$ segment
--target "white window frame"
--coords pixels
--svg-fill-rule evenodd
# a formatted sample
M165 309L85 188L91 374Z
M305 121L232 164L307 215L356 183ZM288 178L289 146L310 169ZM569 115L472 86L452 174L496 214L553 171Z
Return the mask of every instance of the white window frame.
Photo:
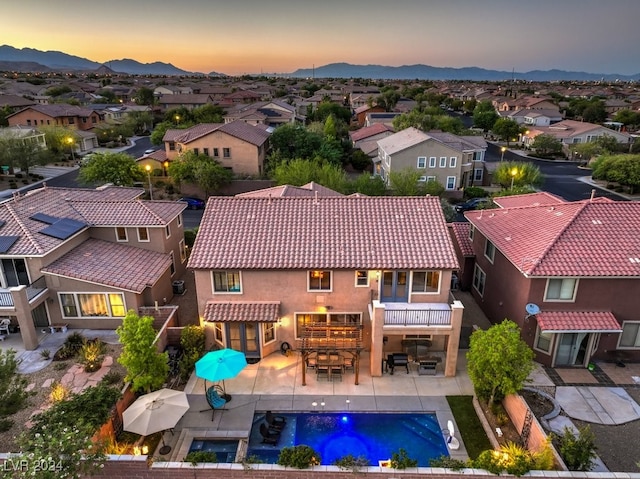
M447 189L445 190L454 190L456 186L456 176L447 176L445 188ZM451 181L453 183L450 185Z
M475 169L474 170L474 181L476 182L480 181L480 183L483 179L483 169L481 168L477 168Z
M482 297L484 296L484 292L486 285L486 274L484 270L476 264L474 266L473 283L472 281L473 287L478 293ZM481 290L480 288L481 285Z
M355 287L369 287L370 283L369 282L369 275L368 270L356 270L355 273ZM364 276L361 274L364 273Z
M413 294L439 294L441 286L442 278L442 271L438 270L422 270L418 271L411 271L411 287L410 292ZM438 276L437 283L437 287L435 291L430 291L426 290L418 291L414 290L414 276L418 273L425 273L425 278L424 287L426 288L428 283L427 279L429 274L437 274Z
M418 157L417 160L417 168L420 169L425 169L426 167L427 158L425 157Z
M219 322L215 322L214 324L213 322L214 334L214 341L219 344L224 344L224 332L223 323Z
M170 251L169 253L171 261L170 268L171 277L172 277L176 274L176 270L175 259L174 251Z
M640 321L623 321L622 327L623 331L621 334L619 334L617 349L621 349L630 350L640 349ZM637 326L636 337L633 346L626 346L621 344L623 337L625 333L624 330L627 325L632 325Z
M125 294L118 292L83 292L58 292L58 300L60 307L62 318L67 319L120 319L125 317L127 312ZM82 316L81 303L78 297L80 295L101 295L106 297L105 302L108 312L108 316ZM77 314L74 316L66 315L62 298L63 295L73 297L74 305ZM113 316L113 310L116 307L120 307L120 305L112 305L110 299L110 295L115 295L120 296L122 303L122 316Z
M427 176L424 175L419 177L418 182L425 183L426 183L427 179Z
M545 286L544 297L544 302L575 302L575 299L577 292L579 282L579 278L568 277L564 278L548 278ZM572 280L574 281L572 296L569 298L550 298L548 297L551 281L559 281ZM563 289L562 283L560 287L560 293Z
M171 229L169 224L168 223L165 227L165 232L166 238L170 238L171 234Z
M437 180L436 176L426 176L426 182L433 181L437 181Z
M554 337L554 333L543 333L538 325L537 328L534 343L534 349L548 355L551 355L553 351L552 350ZM548 336L548 349L544 349L544 348L540 346L540 339L544 336L546 340Z
M333 280L333 272L330 270L308 270L307 273L307 292L332 292ZM311 281L312 275L316 275L319 274L323 275L329 273L329 283L328 288L322 287L323 280L323 276L319 276L320 283L320 287L311 289Z
M243 287L242 286L242 272L239 270L211 270L211 291L215 294L242 294ZM226 275L226 283L227 289L225 290L221 289L216 291L215 285L216 283L214 278L215 278L216 273ZM233 290L229 290L229 274L236 275L237 273L238 279L238 284L239 288L237 291Z
M447 158L446 156L444 157L440 157L439 166L441 168L446 168L447 164Z
M266 345L275 342L277 338L276 331L276 322L266 322L262 324L262 335L263 345ZM272 339L267 340L267 336L271 333Z
M449 166L451 168L456 168L457 161L457 157L450 157Z
M150 240L149 229L146 227L138 227L137 229L137 233L138 241L141 242L150 242ZM146 239L143 239L141 236L141 232L144 231L146 232Z
M115 227L115 233L116 241L119 242L128 242L128 232L126 227ZM121 238L119 234L121 230L124 234L124 239Z
M496 250L495 246L490 240L486 239L485 242L484 255L490 263L494 264L495 254L495 250Z
M184 263L187 259L186 247L184 238L179 242L179 249L181 262Z
M469 232L468 237L471 242L472 240L473 242L474 238L475 229L473 225L471 225L469 229Z
M437 162L437 157L429 157L429 168L436 168Z
M177 220L177 225L178 227L182 226L183 222L182 215L182 213L178 215Z

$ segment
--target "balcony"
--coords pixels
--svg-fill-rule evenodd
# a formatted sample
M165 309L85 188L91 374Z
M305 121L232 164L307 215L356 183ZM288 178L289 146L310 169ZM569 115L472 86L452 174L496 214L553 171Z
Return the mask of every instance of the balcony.
M26 289L27 300L31 302L48 289L46 283L44 275L25 287L24 285L7 288L0 288L0 308L11 308L15 307L15 302L13 296L13 291L18 291L22 289Z
M45 278L46 277L42 276L27 286L27 297L30 302L42 293L48 289L46 283Z
M449 305L445 303L384 303L385 310L384 315L384 326L409 326L432 327L451 327L451 309Z

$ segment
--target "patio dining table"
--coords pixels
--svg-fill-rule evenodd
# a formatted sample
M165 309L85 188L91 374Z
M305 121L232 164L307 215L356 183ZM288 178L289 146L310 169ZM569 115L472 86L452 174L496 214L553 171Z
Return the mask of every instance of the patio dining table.
M344 365L344 360L341 354L335 354L331 355L327 355L327 357L322 357L319 355L316 362L318 368L323 368L323 367L328 369L328 378L331 379L332 369L339 367L342 369Z

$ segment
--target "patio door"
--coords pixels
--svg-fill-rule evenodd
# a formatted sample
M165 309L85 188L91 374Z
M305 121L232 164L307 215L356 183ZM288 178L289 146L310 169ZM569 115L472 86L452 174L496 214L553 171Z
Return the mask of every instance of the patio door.
M408 281L409 271L382 271L381 298L381 302L408 302Z
M226 338L227 336L227 347L245 353L246 358L260 358L259 339L259 323L251 322L229 322L227 325Z
M584 366L588 359L587 354L590 335L591 334L582 332L583 333L564 333L560 334L557 350L555 365L558 366Z
M48 327L49 323L48 316L45 303L43 302L31 311L32 320L36 329Z

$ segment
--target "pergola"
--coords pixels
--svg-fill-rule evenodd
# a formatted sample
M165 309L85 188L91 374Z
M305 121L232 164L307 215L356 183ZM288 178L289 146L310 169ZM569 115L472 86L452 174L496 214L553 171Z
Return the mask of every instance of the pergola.
M363 349L362 338L363 326L360 324L349 325L343 324L330 324L322 322L304 324L300 333L300 337L297 341L297 349L301 351L303 364L302 371L302 386L306 385L306 367L309 356L313 353L319 354L333 352L349 353L353 355L354 361L355 385L359 385L359 372L360 354Z

